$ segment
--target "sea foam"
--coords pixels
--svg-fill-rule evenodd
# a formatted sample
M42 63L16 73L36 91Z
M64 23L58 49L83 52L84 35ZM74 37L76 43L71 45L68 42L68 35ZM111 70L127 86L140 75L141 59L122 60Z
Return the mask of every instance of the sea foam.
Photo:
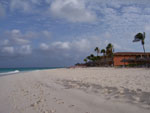
M0 75L5 75L18 73L21 72L19 70L15 70L15 71L6 72L0 73Z

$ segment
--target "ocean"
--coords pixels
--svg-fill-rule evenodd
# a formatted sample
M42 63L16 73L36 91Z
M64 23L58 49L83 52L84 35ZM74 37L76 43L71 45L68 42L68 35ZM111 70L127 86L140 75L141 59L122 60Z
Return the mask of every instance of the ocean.
M6 75L13 74L21 72L25 72L30 71L39 70L52 69L63 68L61 67L43 67L39 68L38 66L38 68L34 67L35 68L31 67L33 68L0 68L0 76Z

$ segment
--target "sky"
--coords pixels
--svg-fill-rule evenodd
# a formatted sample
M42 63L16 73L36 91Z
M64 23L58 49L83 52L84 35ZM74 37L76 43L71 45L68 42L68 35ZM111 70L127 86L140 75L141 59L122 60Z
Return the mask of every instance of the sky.
M140 42L134 43L132 41L137 33L142 32L140 33L146 32L145 44L146 52L150 52L150 0L0 0L0 68L9 67L57 67L68 66L73 65L79 62L82 63L84 58L92 53L96 55L96 52L94 52L95 47L99 47L101 49L105 48L108 43L112 43L114 46L115 52L143 52L142 46Z

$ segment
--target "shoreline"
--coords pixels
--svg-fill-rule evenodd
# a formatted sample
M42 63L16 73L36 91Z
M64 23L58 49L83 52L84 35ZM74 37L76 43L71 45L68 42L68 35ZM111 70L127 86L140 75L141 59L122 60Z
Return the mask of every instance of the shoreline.
M31 72L36 71L42 71L49 70L62 69L103 69L101 68L106 69L104 68L111 69L150 69L147 67L89 67L75 66L72 66L68 67L57 68L47 69L40 69L28 70L24 71L16 70L12 71L0 72L0 76L11 75L21 73ZM17 71L19 72L14 72Z
M94 67L90 68L64 68L58 69L38 70L22 73L12 74L14 75L0 77L0 112L29 113L38 113L36 112L45 113L77 113L75 112L82 113L96 113L100 112L107 113L118 113L122 112L137 113L149 113L150 105L150 70L145 69L141 68L135 69L128 68L130 69L124 68L97 68Z
M42 69L39 69L37 68L38 69L34 68L34 69L31 69L29 68L29 70L19 70L19 68L12 68L12 69L16 69L11 71L4 71L4 72L0 72L0 78L1 76L13 75L13 74L18 74L19 73L33 72L33 71L52 70L52 69L63 69L63 68L59 68L59 67L58 68L51 68L51 69L48 69L48 68L42 68ZM20 68L20 69L26 69L26 68ZM5 69L5 68L4 68ZM11 68L10 69L11 69ZM65 69L65 68L64 69Z

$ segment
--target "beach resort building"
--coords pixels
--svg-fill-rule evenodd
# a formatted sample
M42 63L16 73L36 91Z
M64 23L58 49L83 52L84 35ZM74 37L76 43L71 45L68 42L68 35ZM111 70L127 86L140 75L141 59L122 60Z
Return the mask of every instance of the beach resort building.
M149 65L150 63L150 53L136 52L116 52L118 53L114 53L114 59L113 57L114 66L119 66L134 65L145 65L145 64Z

